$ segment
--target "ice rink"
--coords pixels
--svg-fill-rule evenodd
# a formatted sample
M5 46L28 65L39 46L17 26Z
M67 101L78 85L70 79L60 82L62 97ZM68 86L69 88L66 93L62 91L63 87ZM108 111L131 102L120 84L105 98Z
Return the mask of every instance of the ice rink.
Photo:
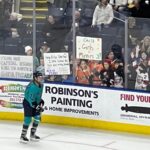
M3 150L29 150L27 149L34 150L150 150L150 136L139 135L133 134L121 133L108 131L82 128L63 126L44 124L40 124L37 133L41 138L42 139L38 142L30 142L26 144L19 143L19 139L22 127L22 122L20 122L0 121L0 149Z

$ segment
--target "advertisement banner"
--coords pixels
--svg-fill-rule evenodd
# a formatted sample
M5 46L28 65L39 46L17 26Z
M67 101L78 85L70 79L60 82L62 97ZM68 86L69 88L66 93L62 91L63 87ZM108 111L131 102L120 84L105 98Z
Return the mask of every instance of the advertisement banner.
M14 83L11 81L0 81L0 113L1 111L4 112L23 112L23 108L22 104L24 96L24 92L26 87L28 83L29 82L23 82L15 81Z
M96 88L86 87L75 86L65 85L49 84L45 84L43 95L43 99L44 99L46 103L45 108L45 114L49 114L54 115L79 118L83 118L96 120L100 120L116 122L125 123L145 125L149 125L150 123L150 94L146 93L131 92L129 91L113 90Z
M85 37L77 36L76 39L76 55L77 59L81 59L94 60L102 60L102 40L101 38L97 38Z
M45 71L45 75L68 75L70 74L70 70L69 57L68 53L44 53L44 59Z
M150 94L137 92L106 89L88 87L76 86L71 85L51 84L45 83L44 86L42 98L45 102L43 115L50 115L68 117L76 118L80 118L94 120L101 120L111 122L115 122L140 125L145 125L149 126L150 122ZM23 112L22 101L23 101L25 88L28 82L18 82L12 83L12 81L0 81L0 112Z
M110 90L104 92L107 93L107 97L105 98L110 101L106 101L105 108L110 109L109 111L108 109L107 116L105 113L106 118L111 121L129 123L134 124L145 125L149 125L150 123L150 94L146 93L137 92L121 91L108 91ZM114 93L110 95L109 93Z
M102 92L97 89L94 89L83 87L72 86L52 84L45 84L43 95L43 99L44 99L46 103L45 108L45 113L54 115L63 116L82 118L97 119L101 119L103 111L104 110L100 109L102 107L103 109L101 102L102 102L99 96L100 92Z
M32 79L33 69L33 57L31 56L26 56L10 55L0 55L0 77L2 78L6 78L23 79Z

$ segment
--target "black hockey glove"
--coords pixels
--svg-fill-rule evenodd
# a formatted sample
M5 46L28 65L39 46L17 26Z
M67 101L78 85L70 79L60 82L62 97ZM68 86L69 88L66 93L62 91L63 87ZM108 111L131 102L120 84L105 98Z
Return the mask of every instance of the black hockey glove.
M37 105L36 109L35 107L36 111L36 112L40 112L40 113L44 111L44 109L41 105Z
M44 102L45 103L43 99L42 98L39 104L39 105L44 106Z

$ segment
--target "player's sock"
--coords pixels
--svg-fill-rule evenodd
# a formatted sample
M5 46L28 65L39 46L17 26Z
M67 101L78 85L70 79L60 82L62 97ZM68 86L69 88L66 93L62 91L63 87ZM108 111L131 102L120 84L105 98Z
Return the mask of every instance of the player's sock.
M30 126L24 125L23 126L22 133L21 134L20 141L21 143L25 143L29 142L29 139L26 137L28 128Z

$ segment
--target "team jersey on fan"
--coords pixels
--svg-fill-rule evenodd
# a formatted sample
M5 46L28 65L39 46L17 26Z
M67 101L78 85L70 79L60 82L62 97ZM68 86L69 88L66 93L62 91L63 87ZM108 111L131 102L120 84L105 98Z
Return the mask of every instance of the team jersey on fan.
M36 102L38 105L41 100L43 88L43 85L39 86L34 82L30 82L27 86L25 92L25 98L29 103L31 107L33 107L33 103Z
M149 83L149 75L147 71L147 68L144 68L142 64L141 66L138 66L138 68L136 70L137 73L135 85L135 89L144 90L146 90Z

